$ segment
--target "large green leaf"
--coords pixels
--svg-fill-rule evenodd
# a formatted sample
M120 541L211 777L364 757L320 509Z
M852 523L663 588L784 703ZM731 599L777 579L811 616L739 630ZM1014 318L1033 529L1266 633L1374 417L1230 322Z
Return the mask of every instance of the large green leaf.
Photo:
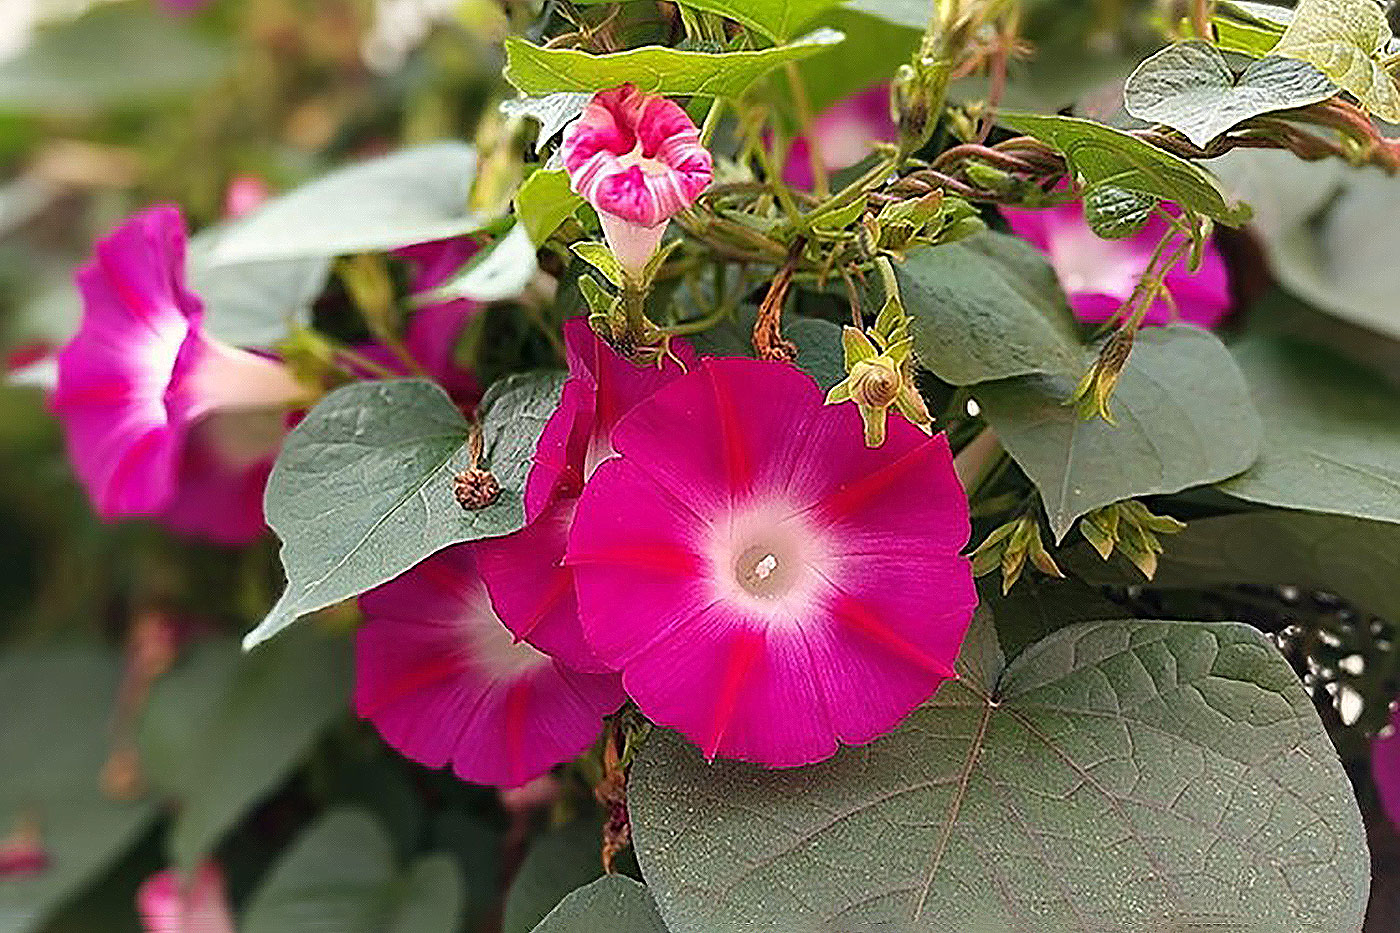
M0 933L27 933L38 929L53 910L96 880L110 864L135 843L157 812L151 799L124 803L107 798L100 788L100 773L111 749L111 726L121 668L118 657L93 647L58 650L11 649L0 654L0 810L0 835L8 834L15 822L26 817L36 820L49 867L33 875L0 877Z
M820 14L836 4L839 0L685 0L685 5L723 15L752 28L775 41L785 41L794 37L800 29Z
M908 61L920 42L923 27L909 28L847 6L836 6L826 11L814 24L839 30L845 37L844 41L799 62L797 68L813 112L819 113L844 98L892 78L899 65ZM786 115L796 117L794 108L788 108Z
M1090 120L1072 117L1003 112L997 119L1010 128L1040 139L1060 151L1073 169L1092 187L1107 185L1153 195L1209 216L1222 223L1235 227L1249 219L1250 211L1247 205L1230 203L1214 178L1197 166L1126 133Z
M816 381L825 392L846 378L841 327L829 321L805 316L789 315L783 319L783 334L797 346L796 364ZM695 336L692 340L695 349L703 355L728 356L753 356L753 348L751 336L758 309L744 305L735 316Z
M737 96L758 78L786 62L795 62L842 41L842 34L830 29L820 29L785 45L755 51L703 52L648 46L600 56L576 49L546 49L514 36L506 40L507 65L504 76L517 88L527 94L543 94L561 91L599 91L631 82L643 91L675 96Z
M192 869L253 806L278 787L303 758L319 735L346 710L353 672L349 642L307 629L293 633L253 655L242 655L233 640L206 642L156 685L147 708L141 734L143 761L152 784L179 805L167 844L174 863Z
M311 320L312 306L325 288L330 274L331 261L329 256L312 256L292 259L218 264L211 262L210 251L218 241L219 230L214 229L191 240L188 264L189 283L205 307L205 325L212 334L233 345L244 347L271 347Z
M1333 514L1271 509L1189 520L1185 530L1164 540L1165 552L1161 555L1153 585L1196 588L1214 584L1292 585L1308 591L1331 592L1367 611L1392 620L1400 620L1400 526L1390 522L1371 521ZM1107 565L1089 550L1069 554L1070 567L1092 583L1141 583L1141 578L1117 557Z
M1083 352L1076 337L1073 317L1054 273L1042 253L1022 239L988 231L953 243L915 250L895 270L904 304L912 319L916 353L919 363L948 383L963 385L1036 373L1066 375L1077 374Z
M227 50L197 33L179 18L153 8L151 4L135 0L131 2L102 4L81 17L43 28L25 51L0 63L0 111L29 111L51 114L57 111L86 110L188 92L217 78L230 62Z
M996 656L972 630L960 673L890 735L809 768L775 771L730 762L707 763L692 746L670 733L659 733L641 750L630 785L630 806L639 861L664 920L673 933L846 930L973 931L980 933L1154 933L1174 929L1358 933L1368 897L1368 860L1364 833L1350 785L1309 699L1286 662L1262 634L1242 624L1134 621L1087 622L1056 631L1001 670Z
M602 829L599 820L585 817L546 831L536 838L520 867L507 894L501 926L502 933L529 933L574 890L598 879L602 875L601 852Z
M372 817L362 811L340 810L325 816L304 833L276 865L252 898L239 929L247 933L302 933L311 929L344 933L456 933L462 920L462 881L454 861L446 855L423 856L402 872L395 867L388 835Z
M534 933L668 933L645 886L624 876L615 874L606 876L572 892L534 928Z
M1384 7L1372 0L1299 0L1293 19L1272 51L1276 55L1291 57L1310 62L1357 98L1371 114L1389 122L1400 122L1400 84L1387 72L1384 62L1392 36Z
M516 215L521 225L528 233L528 240L538 247L570 216L584 203L583 199L572 191L567 173L562 170L549 170L541 169L533 173L520 187L515 196Z
M1141 331L1111 401L1116 425L1097 418L1085 420L1066 401L1074 387L1073 378L1032 376L979 384L973 392L1005 448L1037 486L1056 539L1062 539L1078 516L1112 502L1145 495L1172 492L1225 479L1248 469L1258 454L1263 429L1241 372L1224 346L1212 334L1186 324Z
M1333 513L1400 523L1400 392L1395 385L1324 349L1311 345L1281 340L1253 339L1233 348L1250 386L1265 429L1260 457L1250 469L1220 485L1222 489L1241 498L1273 506Z
M523 525L523 489L540 431L557 404L562 378L558 374L535 374L502 381L483 400L484 466L492 471L502 491L494 503L476 511L463 510L454 497L453 478L470 465L469 424L444 392L432 383L410 379L348 385L325 397L289 435L269 479L265 502L268 523L283 540L282 561L289 581L286 590L262 622L244 638L245 650L265 641L303 615L386 582L442 548L458 542L510 533Z
M485 220L469 211L468 199L478 163L474 148L464 143L439 142L409 148L334 171L271 201L252 215L225 228L210 248L209 265L228 265L254 261L329 256L390 249L467 234L479 229Z
M1124 102L1129 114L1147 122L1164 124L1180 131L1198 146L1204 146L1227 130L1249 118L1279 110L1305 106L1335 95L1338 90L1329 78L1310 63L1297 59L1271 55L1250 62L1238 76L1231 70L1223 54L1209 43L1193 40L1172 45L1144 61L1129 78L1124 89Z

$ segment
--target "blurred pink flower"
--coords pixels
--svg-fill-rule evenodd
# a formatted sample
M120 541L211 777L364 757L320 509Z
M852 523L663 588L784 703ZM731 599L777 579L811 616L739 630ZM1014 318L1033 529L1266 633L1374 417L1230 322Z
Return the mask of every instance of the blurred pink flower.
M184 285L185 229L177 209L161 205L131 217L97 245L94 259L77 274L85 310L79 329L58 354L56 387L50 403L63 422L71 459L98 512L105 518L159 516L170 506L186 476L186 447L197 424L218 412L283 412L304 395L289 370L277 361L227 345L203 331L201 301ZM231 526L246 518L231 516ZM209 522L222 521L210 511Z
M565 130L559 150L573 189L598 211L607 242L623 266L635 274L642 270L659 245L668 219L691 204L713 178L712 156L701 144L697 127L680 106L660 96L644 93L629 84L596 94L579 118Z
M197 869L192 878L186 878L174 869L163 870L147 878L137 891L137 909L145 933L236 933L220 869L212 862L206 862Z
M616 709L624 699L617 675L579 673L514 638L497 616L475 564L471 543L443 550L392 581L359 598L366 620L356 634L356 679L353 702L358 715L371 721L388 743L413 760L434 768L450 764L462 780L502 787L518 787L582 753L598 735L602 717Z
M1104 239L1095 234L1084 218L1081 202L1073 201L1042 210L1002 209L1012 231L1046 253L1078 319L1094 325L1109 320L1132 293L1149 264L1152 253L1169 228L1166 220L1154 215L1140 231L1124 239ZM1208 245L1199 271L1191 273L1185 257L1168 271L1164 282L1178 313L1173 314L1171 303L1159 296L1148 310L1144 323L1161 326L1177 319L1206 328L1216 327L1228 312L1230 300L1228 277L1223 259L1213 243Z
M1400 704L1392 708L1388 733L1373 739L1371 744L1372 762L1372 776L1384 811L1395 828L1400 831Z
M784 363L711 358L636 406L611 435L619 456L601 463L582 494L568 543L585 637L599 657L621 670L628 693L649 717L692 738L709 758L720 754L773 766L795 766L825 759L842 743L861 744L887 732L949 676L977 600L968 559L959 555L969 537L968 506L943 435L930 437L897 418L883 447L867 448L855 406L828 406L812 378Z
M660 366L639 366L620 357L578 317L564 324L569 373L559 405L542 432L526 487L527 526L514 534L476 542L478 562L498 612L512 633L580 671L609 671L586 644L579 621L572 572L562 561L581 488L600 462L613 454L611 435L619 420L644 398L682 374L681 366L668 357ZM672 352L688 370L698 364L694 352L684 340L673 341Z
M263 205L272 194L266 181L259 175L247 172L237 174L231 179L225 192L224 203L224 214L226 218L237 219L251 214Z
M790 186L810 191L814 186L811 156L814 143L821 163L828 172L835 172L855 165L872 153L877 142L894 142L898 137L898 129L891 116L888 84L880 84L842 99L812 120L813 139L800 135L790 145L783 168L783 181Z

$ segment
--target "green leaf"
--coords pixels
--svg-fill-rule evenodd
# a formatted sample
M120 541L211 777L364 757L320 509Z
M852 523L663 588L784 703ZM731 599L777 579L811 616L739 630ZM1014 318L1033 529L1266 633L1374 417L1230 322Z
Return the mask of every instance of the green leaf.
M218 229L196 236L191 242L188 261L189 284L204 304L206 328L217 337L236 346L269 348L287 337L293 330L310 323L313 304L327 286L331 264L329 257L321 256L219 265L210 262L209 252L217 241Z
M583 199L573 192L566 171L541 170L535 172L522 184L515 196L515 206L518 219L528 233L530 241L537 246L542 245L554 231L584 203Z
M536 837L507 893L501 927L502 933L529 933L574 890L598 879L603 874L601 860L602 829L599 819L580 818L563 826L550 829Z
M1153 586L1198 588L1215 584L1292 585L1307 591L1321 591L1336 594L1359 608L1388 619L1400 619L1400 588L1394 584L1400 577L1400 527L1391 522L1371 521L1332 514L1272 509L1190 520L1183 532L1166 539ZM1074 570L1090 582L1120 584L1142 580L1116 560L1106 566L1096 555L1086 554L1069 561Z
M667 95L736 97L761 76L786 62L802 60L842 41L842 34L830 29L820 29L791 43L763 50L709 53L650 46L598 56L578 49L546 49L514 36L506 39L507 64L504 77L526 94L542 94L560 91L596 92L631 82L643 91Z
M1206 215L1226 225L1236 226L1248 220L1251 213L1247 205L1229 203L1219 185L1211 175L1197 166L1126 133L1086 119L1021 113L1001 113L997 119L1004 125L1042 140L1062 153L1074 171L1083 177L1090 187L1104 184L1152 195Z
M813 112L819 113L846 97L892 78L898 65L909 60L920 43L923 26L911 29L848 6L831 7L814 24L840 31L846 37L840 44L825 49L799 62L797 68ZM796 117L790 106L785 115ZM782 82L782 93L787 93L786 82Z
M1124 614L1124 609L1081 581L1073 578L1059 579L1025 576L1006 594L995 579L978 582L981 605L994 617L997 640L1006 657L1013 658L1038 641L1058 630L1078 622L1118 618Z
M1344 89L1353 94L1371 114L1388 122L1400 122L1400 85L1386 70L1381 61L1388 51L1392 36L1384 8L1373 0L1300 0L1294 12L1294 18L1273 50L1274 55L1296 58L1313 64Z
M1098 419L1085 420L1064 402L1074 387L1073 379L1064 377L1024 377L978 385L974 392L987 420L1006 449L1037 486L1057 542L1062 539L1078 516L1113 502L1151 494L1168 493L1225 479L1246 470L1258 456L1262 429L1243 377L1228 351L1212 334L1186 324L1141 331L1111 401L1117 425Z
M1106 239L1122 239L1133 236L1143 228L1158 206L1157 198L1137 192L1101 184L1087 192L1083 199L1082 204L1085 221L1097 236Z
M468 209L468 199L477 168L475 148L463 143L439 142L404 149L387 155L340 168L273 200L252 215L227 226L210 249L210 264L227 265L252 261L331 256L390 249L463 235L480 229L485 221Z
M838 2L837 0L732 0L685 0L685 5L725 16L754 29L770 39L780 42L790 39L804 26Z
M138 840L157 813L153 799L122 803L110 799L100 790L100 772L110 752L112 712L116 702L122 664L114 654L95 648L71 648L53 651L11 648L0 656L0 834L3 838L27 815L36 820L49 867L35 875L0 877L0 929L7 933L27 933L40 929L48 915L101 877L105 870Z
M707 763L689 743L659 730L640 752L630 783L630 807L639 861L663 917L673 933L743 933L750 930L1051 931L1058 933L1158 933L1168 929L1307 930L1316 933L1357 933L1366 907L1369 871L1364 832L1349 783L1312 705L1289 666L1263 634L1239 624L1131 620L1081 623L1053 633L999 671L995 649L970 638L960 665L963 681L950 681L888 736L812 767L777 771L729 762Z
M81 17L42 28L27 49L0 63L0 111L25 111L52 115L61 111L83 111L188 93L219 78L231 61L227 49L195 32L185 21L137 0L133 2L101 4Z
M395 868L389 837L378 823L364 811L340 810L325 816L299 837L254 894L239 929L247 933L299 933L312 929L332 931L381 931L385 933L456 933L462 919L462 879L452 859L444 854L421 857L402 873Z
M1246 0L1222 0L1216 7L1212 19L1217 45L1221 50L1237 52L1255 57L1266 55L1278 41L1292 18L1292 9Z
M333 391L289 434L270 477L265 500L268 523L283 540L282 559L289 586L263 621L243 639L245 651L265 641L303 615L363 592L397 576L440 549L459 542L510 533L523 525L523 489L540 431L557 404L562 381L559 374L529 374L496 383L483 401L484 465L492 471L502 491L495 503L477 511L464 511L454 498L453 477L470 465L469 424L437 385L415 379L355 384Z
M1207 42L1193 40L1172 45L1144 61L1129 79L1124 90L1125 107L1132 116L1150 123L1161 123L1180 131L1195 144L1203 147L1223 132L1252 117L1280 110L1306 106L1337 94L1337 88L1327 76L1306 61L1273 55L1253 61L1238 75L1233 73L1221 52Z
M917 362L948 383L962 385L1035 373L1073 375L1078 372L1082 350L1075 335L1074 320L1054 272L1041 252L1022 239L987 231L956 242L913 251L895 270L905 307L911 317Z
M624 876L615 874L606 876L572 892L534 928L534 933L668 933L655 905L645 886Z
M1323 512L1400 523L1400 391L1391 383L1320 347L1286 340L1252 339L1233 349L1249 383L1265 429L1260 457L1251 468L1219 487L1240 498L1272 506Z
M190 870L212 851L245 814L283 782L326 728L345 713L353 675L349 642L308 629L293 633L254 655L241 655L235 642L222 640L206 642L155 685L143 719L140 738L148 779L180 807L167 843L174 863Z
M536 249L523 222L515 225L512 230L481 255L457 276L418 300L419 305L461 298L484 302L509 300L519 297L538 270Z

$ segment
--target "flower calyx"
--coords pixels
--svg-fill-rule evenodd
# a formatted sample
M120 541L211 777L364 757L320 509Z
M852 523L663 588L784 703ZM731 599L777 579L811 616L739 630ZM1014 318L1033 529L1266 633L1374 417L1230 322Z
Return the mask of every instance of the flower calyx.
M1131 326L1123 326L1114 332L1101 348L1097 357L1085 373L1065 404L1075 406L1080 417L1086 421L1099 417L1110 424L1116 424L1109 403L1134 344L1136 329Z
M826 398L827 405L852 400L856 405L863 421L865 442L871 448L884 444L888 412L892 408L926 433L932 433L932 418L914 382L912 360L914 339L908 334L909 319L898 299L892 296L887 300L874 325L866 331L850 326L843 327L843 346L847 378L831 389Z
M1124 500L1085 514L1079 523L1079 531L1105 561L1117 550L1129 559L1149 581L1155 577L1159 556L1163 551L1158 535L1180 533L1187 525L1169 516L1155 515L1137 500Z
M994 529L970 556L974 575L980 577L1000 569L1002 574L1002 594L1006 595L1019 578L1027 560L1044 574L1063 579L1063 573L1045 548L1041 536L1039 520L1033 513L1027 513Z

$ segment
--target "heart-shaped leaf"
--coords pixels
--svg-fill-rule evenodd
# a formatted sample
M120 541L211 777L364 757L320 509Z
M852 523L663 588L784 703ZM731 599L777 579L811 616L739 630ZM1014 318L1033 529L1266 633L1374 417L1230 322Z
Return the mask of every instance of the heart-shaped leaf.
M1324 512L1400 523L1400 393L1393 384L1320 347L1283 340L1252 339L1233 348L1248 381L1265 429L1260 459L1245 472L1221 484L1223 490L1241 498L1273 506Z
M668 933L645 886L623 875L611 874L572 892L534 928L534 933L643 933Z
M1211 44L1194 40L1173 45L1145 60L1131 76L1124 89L1125 107L1131 115L1148 122L1164 124L1180 131L1197 146L1204 146L1228 129L1250 118L1274 111L1305 106L1333 96L1338 90L1329 77L1304 60L1271 55L1252 61L1238 76L1231 71L1223 55Z
M283 541L281 556L288 580L286 590L261 623L244 637L245 650L267 640L303 615L365 591L391 579L442 548L458 542L509 533L524 525L523 490L540 431L557 404L562 381L558 374L515 376L493 387L482 404L484 461L501 487L497 501L477 511L465 511L454 498L453 477L470 465L469 424L441 388L427 381L405 380L355 384L340 388L322 400L288 436L269 479L265 501L268 523Z
M1258 456L1262 427L1242 374L1223 345L1210 333L1186 324L1141 331L1111 401L1116 425L1097 418L1086 420L1065 403L1074 386L1073 378L1033 376L980 384L973 390L984 414L1006 449L1037 486L1056 539L1062 539L1079 515L1116 501L1150 494L1167 493L1223 480L1248 468Z
M1310 62L1344 89L1352 93L1371 114L1387 122L1400 123L1400 85L1386 69L1383 57L1389 50L1392 33L1383 7L1374 0L1300 0L1294 12L1294 18L1271 53Z
M836 4L839 0L684 0L687 6L720 14L755 29L772 40L785 41L797 34L798 30L826 10Z
M766 49L725 52L699 52L652 46L599 55L577 49L545 48L516 37L506 39L507 64L504 77L525 94L544 94L562 91L595 92L631 83L644 91L665 95L735 97L756 80L778 66L813 55L842 41L844 35L832 29L820 29L787 44Z
M1251 213L1247 205L1229 202L1216 180L1199 167L1131 135L1096 122L1081 118L1020 113L1003 113L998 118L1004 125L1042 140L1061 152L1074 172L1082 176L1090 186L1105 184L1154 196L1196 211L1227 225L1236 226L1248 220Z
M1286 661L1261 633L1237 623L1131 621L1084 622L1053 633L1001 670L995 650L972 630L960 673L890 735L809 768L775 771L731 762L708 763L692 746L670 733L656 733L639 754L630 784L630 807L639 861L665 923L673 933L851 930L1159 933L1173 928L1358 933L1367 903L1369 867L1364 831L1349 783L1310 700Z

